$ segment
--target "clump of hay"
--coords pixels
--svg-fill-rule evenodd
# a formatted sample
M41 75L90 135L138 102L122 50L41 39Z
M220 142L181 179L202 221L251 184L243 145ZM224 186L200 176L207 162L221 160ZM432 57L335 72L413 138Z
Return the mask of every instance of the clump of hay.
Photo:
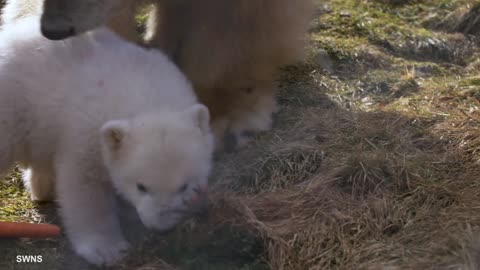
M256 175L253 179L255 181L253 184L256 190L274 190L280 188L288 188L288 187L302 182L311 177L318 171L322 164L322 160L324 159L324 152L320 149L306 145L297 144L293 145L285 145L279 146L276 150L269 153L259 162L254 166L257 168Z
M249 230L266 242L267 249L264 255L272 269L364 269L378 265L394 265L416 269L421 266L427 266L433 262L439 267L451 264L450 257L462 249L458 241L459 221L479 218L462 206L464 193L468 186L456 187L444 180L433 188L420 182L413 183L411 190L404 193L387 192L359 200L340 191L324 179L317 179L294 188L277 190L246 196L236 196L231 194L216 199L215 203L218 219Z
M354 154L350 157L344 158L343 165L333 172L333 176L334 182L337 188L356 198L363 198L368 195L374 193L382 192L384 187L393 184L397 177L395 167L396 166L390 162L394 162L383 152L375 152L369 153ZM408 180L406 180L404 184L408 185Z
M457 151L459 155L462 155L466 161L471 160L480 165L480 115L475 112L469 114L460 110L454 114L453 120L439 124L436 128L443 132L445 136L451 140L452 144L452 151Z
M459 65L466 65L466 60L472 55L475 50L475 42L460 34L449 34L442 37L428 37L420 36L408 38L398 43L388 43L387 49L391 49L393 53L402 55L402 56L414 59L431 59L440 62L452 62Z

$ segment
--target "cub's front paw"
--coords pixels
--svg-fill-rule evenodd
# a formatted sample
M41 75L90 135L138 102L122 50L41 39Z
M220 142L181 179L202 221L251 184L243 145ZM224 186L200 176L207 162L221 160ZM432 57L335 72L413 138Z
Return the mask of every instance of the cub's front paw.
M120 239L106 236L100 236L96 235L99 237L92 237L90 236L84 239L78 240L73 243L74 249L77 254L85 259L89 262L98 266L111 266L117 263L121 259L125 256L129 246L128 242L121 238Z

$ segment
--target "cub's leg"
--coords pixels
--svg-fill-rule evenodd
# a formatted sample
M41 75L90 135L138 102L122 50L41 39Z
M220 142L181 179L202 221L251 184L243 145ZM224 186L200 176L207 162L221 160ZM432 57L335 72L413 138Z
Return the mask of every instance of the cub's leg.
M30 194L32 201L39 202L45 202L54 200L54 173L51 167L46 168L30 167L23 170L23 179L25 186Z
M277 110L276 102L273 96L268 96L260 97L255 104L250 110L232 112L230 129L229 131L234 138L235 142L237 148L245 146L252 138L253 135L261 132L270 130L273 125L273 115Z
M123 235L120 228L118 218L115 212L114 192L110 186L105 182L107 175L99 170L88 157L78 158L67 157L63 156L56 165L56 173L57 177L56 186L57 195L60 208L60 212L66 232L75 252L92 264L109 266L114 264L121 259L128 248L128 244Z
M235 99L236 102L231 104L231 108L220 121L214 120L212 124L213 129L219 128L219 130L224 130L219 127L226 127L224 139L225 138L223 147L227 150L234 150L245 146L248 142L252 140L253 135L262 132L270 130L273 125L273 114L278 111L275 96L276 87L272 84L258 84L246 91L237 92L235 95L228 96L225 98ZM217 136L222 135L218 131Z

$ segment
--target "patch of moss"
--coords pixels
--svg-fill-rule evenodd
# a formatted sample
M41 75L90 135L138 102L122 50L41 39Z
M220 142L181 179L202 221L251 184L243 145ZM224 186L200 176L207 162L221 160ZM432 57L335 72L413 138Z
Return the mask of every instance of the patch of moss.
M29 196L23 186L21 178L21 172L16 168L12 173L0 182L0 221L38 221L39 217L36 212L34 204L30 200Z
M342 3L335 1L331 1L333 11L322 16L322 27L319 27L317 33L326 38L350 38L354 37L367 39L371 43L398 55L404 57L426 59L424 58L435 59L438 61L453 61L461 63L463 62L458 60L468 49L468 41L464 40L459 40L454 36L442 33L434 32L412 21L418 22L420 17L429 16L429 12L435 12L436 10L429 10L427 6L416 4L406 5L402 8L379 4L378 2L367 2L359 5L357 1L342 1ZM446 7L452 3L444 3ZM457 45L462 42L462 48ZM437 6L437 10L443 9Z

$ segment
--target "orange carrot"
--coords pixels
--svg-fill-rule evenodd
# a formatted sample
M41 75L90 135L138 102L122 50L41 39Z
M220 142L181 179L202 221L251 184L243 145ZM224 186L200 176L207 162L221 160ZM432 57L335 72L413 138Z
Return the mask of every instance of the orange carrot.
M60 235L60 229L58 226L50 224L39 224L19 222L0 222L0 238L43 238L56 237Z

